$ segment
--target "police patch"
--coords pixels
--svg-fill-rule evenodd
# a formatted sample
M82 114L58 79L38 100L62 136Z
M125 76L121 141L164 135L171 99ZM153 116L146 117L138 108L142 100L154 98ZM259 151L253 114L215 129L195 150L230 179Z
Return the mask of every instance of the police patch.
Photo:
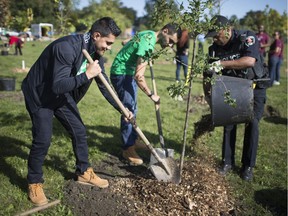
M248 36L247 38L246 36L245 45L249 47L250 46L254 44L255 44L255 37L253 36Z

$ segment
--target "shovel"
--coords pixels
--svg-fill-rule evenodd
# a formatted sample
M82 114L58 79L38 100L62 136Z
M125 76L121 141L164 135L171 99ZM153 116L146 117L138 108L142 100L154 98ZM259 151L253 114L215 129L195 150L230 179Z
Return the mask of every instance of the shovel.
M157 180L161 180L165 182L179 183L178 182L180 178L180 177L179 173L177 169L177 165L174 160L170 157L164 159L159 157L159 156L141 130L136 124L135 119L131 119L130 122L133 126L135 130L140 137L143 141L151 153L155 158L158 162L150 166L150 168L152 171ZM120 100L110 85L102 74L100 73L98 76L105 86L117 104L120 108L125 117L127 118L129 117L129 113ZM82 51L84 55L90 63L91 63L95 62L93 60L87 51L87 50L83 49Z
M174 154L174 150L165 148L165 144L163 135L161 119L160 114L160 107L158 103L155 103L155 108L156 116L158 131L160 142L162 149L160 148L155 148L155 149L162 159L163 158L168 157L172 157L173 159ZM150 70L152 83L153 90L153 94L156 95L157 95L157 91L155 79L154 80L154 75L152 61L149 61ZM152 164L155 160L152 156L151 159Z

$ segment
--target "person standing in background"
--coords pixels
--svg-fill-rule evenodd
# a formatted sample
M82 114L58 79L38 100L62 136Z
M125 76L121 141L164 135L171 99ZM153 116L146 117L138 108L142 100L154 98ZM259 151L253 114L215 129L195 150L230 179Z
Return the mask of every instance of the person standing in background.
M204 46L203 48L205 41L205 35L204 34L200 34L197 36L198 44L198 52L199 54L204 52Z
M274 40L271 45L270 48L268 58L269 76L270 76L271 86L274 85L280 85L280 69L283 59L283 54L284 44L282 40L281 41L281 36L279 31L275 31L274 35L273 33Z
M184 29L182 32L182 35L176 45L177 50L176 51L176 58L175 56L176 62L176 82L180 82L181 81L180 76L181 67L183 67L184 74L185 80L187 76L188 67L188 63L189 45L189 35L188 30Z
M266 54L266 47L269 47L269 42L270 38L268 34L264 31L264 25L260 25L258 28L258 33L256 33L257 39L258 37L259 45L259 51L260 53L263 57L265 60Z

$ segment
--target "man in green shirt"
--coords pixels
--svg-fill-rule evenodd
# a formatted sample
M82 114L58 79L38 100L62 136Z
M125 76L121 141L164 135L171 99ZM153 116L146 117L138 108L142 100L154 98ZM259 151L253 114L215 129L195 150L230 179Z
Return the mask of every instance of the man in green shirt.
M132 39L128 41L118 53L111 67L110 76L111 82L124 106L128 108L133 114L136 119L137 107L137 86L155 103L159 103L160 97L153 94L146 83L144 75L146 67L154 49L156 43L160 45L162 49L173 46L181 36L181 30L179 26L175 24L167 24L158 32L148 30L137 33ZM120 126L123 144L123 157L132 165L140 165L144 162L135 151L135 142L138 136L132 125L128 123L121 116L121 126Z

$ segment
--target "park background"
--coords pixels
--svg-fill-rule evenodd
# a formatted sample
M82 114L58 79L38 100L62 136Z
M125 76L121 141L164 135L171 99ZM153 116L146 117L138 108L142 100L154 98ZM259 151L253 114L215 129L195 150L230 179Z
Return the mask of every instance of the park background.
M85 32L90 25L98 18L109 15L116 19L123 29L129 29L132 25L137 32L146 29L157 29L162 23L157 26L152 26L153 1L145 1L145 12L143 16L137 17L138 13L132 8L127 8L121 1L111 0L91 2L87 6L76 6L77 1L24 1L2 1L0 10L2 14L8 11L7 20L1 20L1 26L20 32L26 31L33 22L53 23L55 27L55 33L53 38L40 39L26 42L23 49L23 56L13 56L13 48L9 50L9 56L0 56L0 77L6 77L15 78L16 82L15 91L0 91L0 98L0 191L0 212L4 215L13 215L19 212L32 208L26 193L27 158L31 141L31 123L24 102L20 86L29 69L46 46L54 39L63 35ZM243 29L249 29L257 31L257 25L264 24L267 32L272 35L273 31L278 30L282 32L285 43L285 51L283 64L281 70L281 86L274 86L267 90L267 100L265 114L260 124L260 137L255 178L251 183L243 182L236 173L229 174L225 179L228 183L241 211L238 215L287 215L287 40L287 18L286 9L279 11L271 8L275 1L260 10L248 10L241 18L233 15L227 17L236 21L235 27ZM118 132L119 122L119 114L106 102L97 89L96 85L92 85L88 93L79 105L80 112L87 128L90 147L89 151L91 163L96 164L108 154L120 155L120 141ZM178 101L171 98L168 93L167 87L175 82L175 71L176 67L173 61L173 54L161 57L155 61L154 69L159 95L161 95L161 109L164 137L172 143L178 159L181 153L183 130L186 108L186 101ZM201 155L204 161L207 155L215 159L215 163L220 162L221 152L222 128L218 127L213 130L195 137L197 124L201 121L202 117L210 113L208 105L203 102L202 79L200 75L194 79L192 89L192 103L190 109L187 155ZM44 172L50 198L55 199L63 199L63 188L65 184L65 179L59 171L59 166L73 173L74 163L71 142L63 128L55 120L54 133L51 147L44 166ZM139 96L139 107L138 124L151 141L153 145L158 146L154 106L140 91ZM106 72L109 76L109 69L114 57L121 47L121 38L119 38L107 54ZM49 215L64 215L71 214L71 207L61 204L45 212ZM237 139L236 160L239 165L241 159L244 125L239 126ZM203 49L207 51L210 42L206 41ZM215 13L220 10L215 3ZM5 38L0 43L6 43ZM149 72L146 79L150 79ZM190 50L191 57L193 46Z

